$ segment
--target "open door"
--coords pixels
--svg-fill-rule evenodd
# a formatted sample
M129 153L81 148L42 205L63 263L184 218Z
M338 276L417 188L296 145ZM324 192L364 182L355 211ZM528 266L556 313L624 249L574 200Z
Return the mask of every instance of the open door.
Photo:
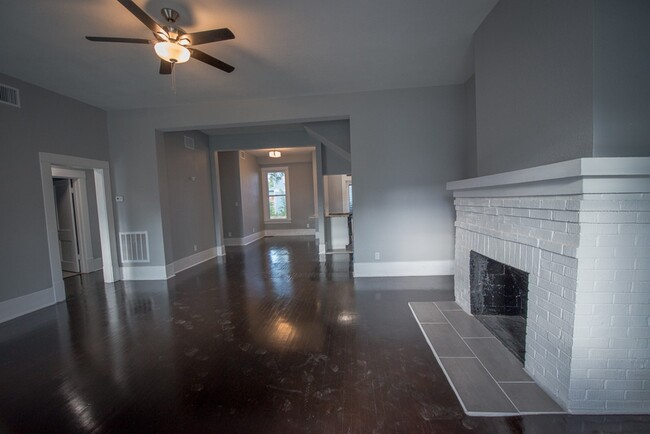
M55 197L57 224L57 229L62 270L71 272L80 273L79 253L77 237L74 200L72 185L71 179L53 179Z

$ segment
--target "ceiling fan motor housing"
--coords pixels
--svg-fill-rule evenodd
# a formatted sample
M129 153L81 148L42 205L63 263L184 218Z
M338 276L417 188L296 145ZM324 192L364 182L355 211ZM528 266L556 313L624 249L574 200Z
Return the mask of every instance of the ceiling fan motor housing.
M177 22L175 21L179 18L179 14L176 10L169 8L161 8L161 13L167 22L173 23Z

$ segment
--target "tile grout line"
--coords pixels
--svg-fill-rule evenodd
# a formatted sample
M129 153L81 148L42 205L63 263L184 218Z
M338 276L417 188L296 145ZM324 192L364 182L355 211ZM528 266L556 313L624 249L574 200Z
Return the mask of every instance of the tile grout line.
M480 364L504 395L513 406L516 410L518 414L522 414L509 396L485 366L481 360L467 343L465 340L456 329L443 312L442 313L446 318L452 328L458 335L461 339L474 355Z

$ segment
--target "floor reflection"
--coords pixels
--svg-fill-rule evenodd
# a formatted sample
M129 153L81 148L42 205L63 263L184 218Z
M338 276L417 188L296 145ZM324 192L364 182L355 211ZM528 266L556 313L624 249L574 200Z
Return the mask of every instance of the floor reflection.
M407 301L448 300L454 297L449 279L353 279L350 255L329 255L320 263L313 238L267 238L248 246L228 248L227 257L205 262L166 281L102 283L100 273L66 278L68 302L0 325L0 432L120 432L333 432L540 432L574 430L579 433L597 430L600 422L615 433L650 428L649 417L610 417L600 420L562 416L510 418L474 418L465 416L408 308Z

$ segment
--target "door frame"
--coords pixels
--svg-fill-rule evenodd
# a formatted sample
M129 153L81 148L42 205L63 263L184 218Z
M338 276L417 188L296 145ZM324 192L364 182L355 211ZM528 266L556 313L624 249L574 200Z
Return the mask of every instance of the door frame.
M77 233L77 237L79 248L79 257L81 273L88 273L97 270L90 264L94 259L93 253L92 238L90 230L89 204L87 195L88 191L85 171L56 166L52 166L52 176L58 178L64 178L72 180L72 185L74 198L75 218L75 222Z
M105 161L57 154L45 153L40 152L39 156L46 225L51 276L56 302L64 301L66 297L62 274L57 231L54 192L52 186L52 166L70 169L93 170L94 172L103 266L104 283L109 283L121 280L121 275L117 258L116 235L113 210L109 163Z

